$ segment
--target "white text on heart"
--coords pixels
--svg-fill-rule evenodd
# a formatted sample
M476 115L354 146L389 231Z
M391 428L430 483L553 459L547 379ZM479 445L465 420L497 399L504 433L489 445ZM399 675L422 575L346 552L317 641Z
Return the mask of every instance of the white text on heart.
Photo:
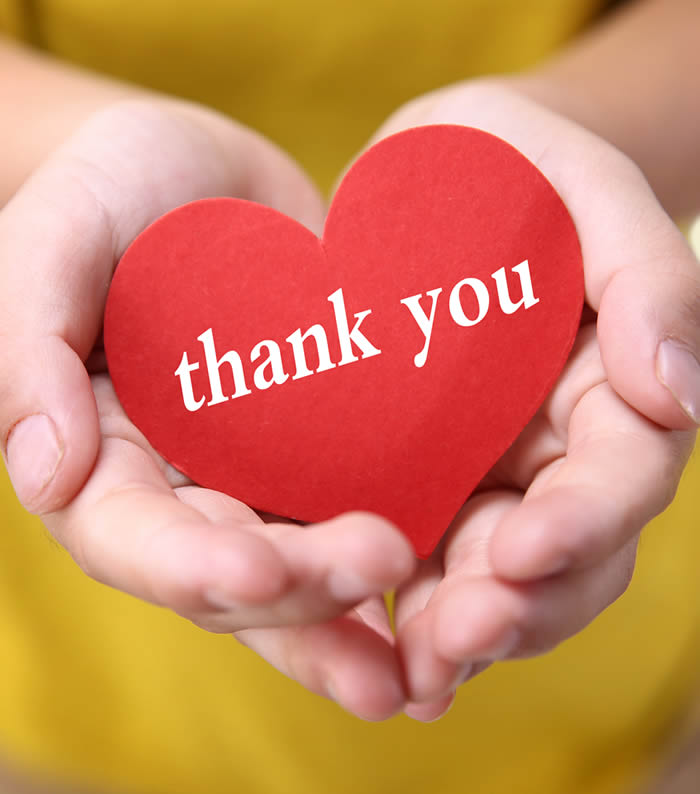
M314 324L303 332L300 327L284 339L291 346L295 371L291 380L295 380L379 355L383 352L371 342L360 329L362 323L371 313L370 309L352 314L356 321L350 330L342 288L338 289L326 299L332 304L341 357L337 362L332 362L326 331L322 324ZM193 413L206 405L211 406L251 394L240 353L230 349L219 358L211 327L197 337L203 348L209 383L210 399L195 396L191 374L201 368L198 361L190 363L185 351L174 374L179 379L184 407ZM465 278L453 286L448 300L449 312L454 322L461 327L471 327L481 323L489 310L490 298L487 286L478 278ZM272 339L264 339L256 344L250 352L250 363L257 364L251 381L257 390L265 390L275 385L281 385L289 379L289 373L285 371L279 344ZM490 275L496 283L499 305L504 314L510 315L522 307L526 310L539 302L533 292L528 259L511 269L519 276L522 298L515 304L510 297L504 266ZM401 304L406 306L425 339L423 347L414 357L414 365L419 368L425 365L429 351L437 304L442 288L435 288L425 293L430 299L430 310L427 314L420 302L424 295L420 293L401 300ZM470 288L475 296L478 310L474 318L467 317L462 302L462 289ZM224 394L220 371L225 363L231 368L234 388L232 395ZM315 357L319 365L314 369L309 368L305 343L314 342Z

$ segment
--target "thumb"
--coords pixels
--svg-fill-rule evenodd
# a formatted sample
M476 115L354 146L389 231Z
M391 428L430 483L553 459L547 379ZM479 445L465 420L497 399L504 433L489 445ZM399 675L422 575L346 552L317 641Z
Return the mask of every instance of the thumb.
M54 335L5 338L0 375L0 417L4 453L7 469L19 500L32 512L43 513L58 509L71 499L87 477L96 457L99 445L99 421L89 377L79 356L63 339Z
M325 211L319 195L300 169L281 151L246 128L194 105L137 101L121 102L93 116L36 172L0 212L0 442L9 474L19 498L29 510L42 514L62 508L72 500L92 471L100 444L99 421L90 380L84 364L99 337L107 293L114 268L125 248L148 224L166 212L186 202L210 196L236 196L267 204L316 229L320 229Z
M622 269L611 280L602 295L598 319L598 329L601 354L611 385L631 405L658 424L675 430L692 429L700 423L700 267L680 239L673 247L669 246L664 262Z

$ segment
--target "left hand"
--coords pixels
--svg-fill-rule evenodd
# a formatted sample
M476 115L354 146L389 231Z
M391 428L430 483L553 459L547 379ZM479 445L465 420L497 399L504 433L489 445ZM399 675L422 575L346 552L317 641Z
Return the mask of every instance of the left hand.
M637 166L609 143L493 80L452 86L412 102L393 115L374 139L421 124L454 123L482 128L511 143L539 167L561 195L576 224L583 250L586 300L580 331L566 367L544 405L464 506L437 550L398 591L396 601L397 644L406 675L409 716L423 720L436 719L450 704L457 686L495 661L544 653L581 629L625 591L631 579L640 529L671 502L692 446L700 413L700 267L677 229L662 209Z
M115 102L92 114L58 150L40 166L0 213L0 442L17 495L73 557L85 573L110 586L178 613L208 631L239 632L248 646L309 689L339 701L349 711L370 719L384 719L402 708L406 700L392 639L345 615L350 607L399 584L416 565L409 543L395 526L377 517L355 512L303 529L293 524L265 523L241 502L209 489L194 486L157 454L120 407L107 370L101 340L105 301L112 273L126 246L155 219L179 204L214 195L235 196L273 206L311 225L323 223L324 205L305 173L263 136L206 108L158 96Z

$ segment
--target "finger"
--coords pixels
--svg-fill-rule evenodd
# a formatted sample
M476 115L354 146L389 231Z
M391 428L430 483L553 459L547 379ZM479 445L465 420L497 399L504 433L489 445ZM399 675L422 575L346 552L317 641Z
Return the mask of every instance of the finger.
M401 533L385 520L371 514L348 513L325 522L304 527L285 524L257 525L254 530L267 540L283 562L289 581L288 589L273 601L262 604L244 603L221 592L210 593L208 610L189 616L199 625L209 631L228 633L251 627L272 627L326 621L345 613L348 609L396 586L411 573L414 563L411 547ZM387 616L379 613L379 604L375 601L370 604L363 604L358 619L388 641L393 641Z
M452 677L454 671L461 670L462 680L471 679L495 661L546 652L585 626L624 591L631 578L636 550L636 539L594 568L575 571L530 583L512 583L495 577L489 564L488 540L493 528L520 502L517 494L495 491L476 496L465 505L447 542L445 558L445 577L424 609L407 622L398 635L398 641L407 669L407 694L411 701L431 702L450 692L459 680ZM429 653L410 654L416 648L429 649Z
M454 704L457 692L448 690L447 694L435 695L433 699L416 702L409 702L404 709L404 713L411 719L421 722L434 722L444 717ZM457 668L466 670L463 676L457 678L455 686L458 688L486 670L491 666L492 661L481 662L453 663ZM430 636L426 635L425 642L432 643L432 630ZM426 698L430 696L426 690Z
M224 494L190 486L172 488L173 470L155 453L141 432L128 420L106 375L93 377L93 389L98 400L103 441L98 460L90 480L67 507L43 518L56 537L67 547L84 570L98 580L142 598L172 608L210 630L230 632L245 627L325 620L347 611L350 606L396 585L413 571L414 557L408 540L391 523L370 514L347 514L327 522L302 528L290 523L264 524L250 508Z
M417 721L427 723L434 722L440 719L449 711L453 704L455 699L455 693L451 693L430 703L410 703L405 707L404 712L410 718Z
M601 354L611 384L629 403L661 425L672 428L693 428L700 424L700 364L697 359L700 348L700 269L691 259L692 255L678 240L669 243L666 255L636 268L629 267L618 273L611 281L602 296L598 321L598 332ZM656 375L655 383L649 376L652 371Z
M394 634L392 629L391 620L386 600L383 596L376 596L368 599L357 605L348 615L362 622L377 634L382 637L393 647L395 642Z
M107 436L103 441L92 476L74 500L65 508L45 517L46 523L86 573L101 582L156 604L169 607L184 614L198 610L219 608L210 601L213 593L224 593L227 599L248 603L267 603L283 594L291 584L284 562L269 541L256 534L254 524L238 524L233 517L226 523L215 523L202 513L178 499L151 455L145 450L123 439Z
M105 438L91 480L68 507L49 517L52 529L86 573L101 582L157 604L171 608L213 631L233 631L241 628L323 620L346 611L351 604L394 585L412 566L411 550L402 535L387 523L373 516L351 514L311 528L285 527L285 534L273 538L262 523L238 523L237 512L232 510L226 522L215 511L208 515L201 498L196 509L177 497L148 453L123 439ZM385 565L378 561L389 551L391 562ZM214 501L219 501L220 494L212 494Z
M510 583L490 577L480 579L454 578L433 607L433 641L436 653L444 659L460 664L526 657L547 652L564 640L578 632L624 592L631 580L636 551L636 539L594 568L568 572L559 576L524 584Z
M512 143L544 173L559 192L573 217L582 245L587 303L599 314L601 354L612 385L627 402L652 420L671 429L688 429L700 423L700 271L696 260L677 228L663 211L638 167L612 146L581 127L553 113L494 80L486 80L440 90L402 108L380 130L377 138L419 124L452 123L480 127Z
M396 593L394 615L397 634L400 638L398 646L399 654L406 676L407 691L414 703L409 706L406 714L420 721L431 721L437 718L449 708L455 689L461 681L465 673L460 666L436 657L432 648L429 625L429 621L425 619L424 610L443 580L444 572L441 551L436 551L429 559L420 561L413 576L404 583ZM436 689L435 682L441 682Z
M395 600L394 618L397 628L408 620L414 612L424 607L442 575L442 567L440 563L430 566L431 560L421 561L426 568L432 567L432 572L421 570L415 573L407 586L401 588ZM370 599L357 607L353 613L394 647L395 641L385 603L379 599ZM448 692L447 694L432 701L424 703L407 703L403 712L412 719L422 722L434 722L446 714L454 703L455 692ZM411 586L414 582L418 584L415 588Z
M471 658L465 661L446 658L437 653L433 639L434 611L428 606L409 619L398 633L398 649L404 672L408 698L414 704L429 706L423 713L428 714L427 719L434 719L431 715L437 702L438 707L436 711L440 714L449 705L448 700L453 694L458 686L469 678L472 672L473 664Z
M89 377L79 355L57 335L38 332L19 337L0 333L3 352L0 368L0 443L6 466L18 498L28 510L37 513L53 511L70 499L82 484L93 466L99 446L99 423Z
M537 490L553 466L564 459L569 441L569 424L575 408L585 394L607 380L600 358L594 325L586 325L580 329L558 382L535 415L504 455L495 465L488 476L492 483L505 483L524 492ZM482 490L488 490L488 479L482 483Z
M279 670L311 691L331 699L356 716L373 721L386 719L400 711L406 702L401 679L401 672L392 645L362 622L344 616L331 622L318 625L246 630L236 634L240 640Z
M275 148L244 128L184 105L157 106L143 101L123 103L94 116L31 178L0 213L0 337L4 346L0 377L0 442L15 489L22 502L35 512L50 512L67 503L81 486L93 466L98 446L97 417L82 362L87 358L98 336L106 295L114 264L130 241L156 217L184 202L211 195L237 195L263 202L319 225L323 215L322 203L299 169Z
M401 619L397 624L397 645L405 672L408 698L414 703L429 705L445 701L458 686L479 672L472 659L455 660L442 656L437 652L433 639L435 607L450 591L455 581L467 578L482 579L492 574L488 554L488 543L493 529L504 514L519 503L519 496L508 491L492 491L472 496L456 517L444 542L444 563L438 564L433 558L419 571L422 575L400 590L397 596L397 614Z
M425 608L436 589L444 577L444 571L442 559L442 552L439 548L427 559L418 561L413 575L404 582L396 592L394 604L394 620L397 631L401 630L404 624L416 614Z
M488 550L490 534L506 514L516 509L520 498L515 494L494 491L476 496L469 501L458 517L447 543L445 561L446 573L426 607L408 620L398 634L398 644L406 672L408 698L415 702L431 703L448 695L461 684L483 671L494 661L546 652L585 626L625 590L631 578L636 550L636 539L594 568L569 572L560 576L525 584L513 583L497 579L490 566Z
M310 528L284 526L286 533L274 538L262 523L240 523L235 509L225 521L213 511L208 516L203 499L197 500L198 510L175 496L147 452L121 439L106 438L92 476L77 498L65 509L49 517L52 529L86 573L99 581L183 614L210 631L229 632L242 628L324 620L346 611L350 605L393 586L411 570L412 556L406 540L391 525L375 517L350 514ZM212 501L219 502L221 495L213 492Z
M516 580L536 579L572 568L587 567L598 563L630 541L648 522L671 502L683 469L692 448L693 433L665 430L629 408L608 384L603 383L586 393L573 411L569 426L569 448L566 456L545 481L536 485L517 508L506 515L498 527L490 546L491 562L497 575Z

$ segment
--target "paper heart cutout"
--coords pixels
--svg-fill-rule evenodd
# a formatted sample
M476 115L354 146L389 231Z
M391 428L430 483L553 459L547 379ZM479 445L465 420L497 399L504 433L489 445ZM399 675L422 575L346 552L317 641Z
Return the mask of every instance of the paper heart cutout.
M117 394L128 415L162 456L200 485L223 491L258 509L306 521L321 520L347 510L366 509L388 517L406 533L421 558L429 555L470 493L528 423L559 376L577 333L583 300L582 254L573 222L555 190L534 165L509 144L485 132L460 126L441 125L411 129L381 141L360 157L343 180L329 212L322 241L291 218L257 204L229 198L201 200L172 211L147 228L127 250L117 268L106 307L104 338L109 368ZM314 324L317 338L299 339Z

